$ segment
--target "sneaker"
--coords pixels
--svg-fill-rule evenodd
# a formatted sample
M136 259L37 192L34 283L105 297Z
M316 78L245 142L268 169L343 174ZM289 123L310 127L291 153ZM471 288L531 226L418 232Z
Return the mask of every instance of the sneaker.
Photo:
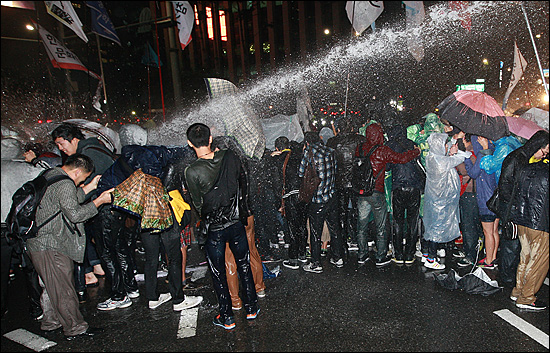
M140 295L138 288L137 290L128 292L127 294L130 299L135 299L139 297Z
M298 257L298 261L305 263L307 262L307 258L305 254L303 255L299 255Z
M188 278L186 278L186 280L182 282L182 286L184 291L198 290L204 287L205 286L201 284L197 284L197 283L192 281Z
M128 296L125 296L122 300L116 301L118 300L113 300L110 298L103 302L99 303L98 302L97 309L99 310L106 311L115 309L120 308L124 308L128 307L132 305L132 302Z
M184 301L178 304L174 304L173 306L173 310L176 311L181 311L187 309L192 308L198 305L203 301L203 297L201 296L190 296L186 295Z
M422 258L423 254L420 250L416 250L414 255L419 258Z
M488 263L486 262L486 258L481 259L483 260L478 261L477 266L480 267L490 269L494 269L496 266L496 261L491 262L493 263Z
M445 269L445 265L443 264L441 264L436 260L431 261L428 259L424 262L424 266L427 268L437 270L441 270Z
M428 257L428 254L426 253L422 253L421 260L422 263L425 263Z
M369 256L368 253L364 255L359 257L357 261L358 261L358 264L363 264L367 261L369 260Z
M378 268L384 267L390 264L391 260L391 258L387 256L383 258L382 259L376 260L376 267L380 267Z
M256 293L257 295L257 297L262 298L264 298L266 295L265 290L261 290Z
M261 256L262 262L265 263L270 263L277 262L282 260L282 258L280 258L274 255L263 255L265 256Z
M338 260L333 259L335 258L331 258L330 261L331 265L332 264L338 268L340 268L344 266L343 260L341 258Z
M252 320L256 318L260 311L260 308L257 309L257 310L251 313L247 314L246 318L248 319L246 320Z
M307 272L318 273L322 273L323 271L323 267L318 264L310 263L303 266L303 270Z
M326 257L328 253L328 249L321 249L321 255L322 257Z
M401 256L396 256L390 259L392 260L392 261L397 264L403 264L404 262L403 257Z
M311 258L312 254L311 256L311 251L308 249L306 249L306 259Z
M545 310L547 307L547 305L539 300L538 299L534 302L529 304L521 304L516 302L516 307L523 309L535 310L539 311L540 310Z
M512 295L510 295L510 299L515 302L517 299L517 297Z
M404 262L406 264L410 264L414 263L415 259L416 258L412 255L407 255L406 257L405 255Z
M299 267L298 260L296 259L290 259L288 260L284 260L283 262L283 266L284 266L291 269L299 269L300 265Z
M236 324L235 325L235 320L233 316L226 318L225 320L221 318L220 314L213 319L213 324L217 326L223 327L224 329L229 330L235 328Z
M353 243L349 243L348 250L351 251L357 251L359 250L358 245L359 244L355 243L351 242Z
M232 310L233 310L237 311L242 309L242 305L238 306L232 306Z
M465 257L463 258L461 258L457 263L458 266L461 267L465 267L473 265L473 262L467 258Z
M453 257L459 258L463 258L465 257L465 253L463 251L459 250L455 252L453 252Z
M150 309L156 309L156 308L170 300L172 298L170 293L162 293L161 295L160 293L158 300L149 300L149 304L148 304Z
M446 250L444 249L438 249L437 252L437 256L441 258L445 258L446 254Z

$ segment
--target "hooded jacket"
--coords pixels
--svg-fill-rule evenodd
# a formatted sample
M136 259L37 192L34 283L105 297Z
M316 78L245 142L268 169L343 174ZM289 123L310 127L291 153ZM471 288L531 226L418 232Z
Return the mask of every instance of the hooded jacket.
M499 211L499 215L503 221L508 221L505 218L507 208L512 196L516 177L519 179L519 173L523 168L529 164L529 160L539 149L545 147L549 142L549 133L546 131L540 130L533 135L523 146L510 153L504 160L502 164L501 173L498 185L500 193L499 194L499 203L498 207ZM518 206L512 203L511 212L515 212L513 208Z
M411 161L403 164L395 164L391 163L387 165L387 170L392 170L392 189L403 187L410 187L420 189L424 189L425 175L422 175L419 158L416 158ZM388 133L389 142L386 145L396 152L400 153L414 149L416 145L415 143L407 138L406 128L400 125L392 127Z
M380 124L372 124L367 127L365 134L366 136L366 141L358 146L355 152L355 157L363 156L367 154L373 146L378 145L380 146L371 154L370 159L372 166L373 174L378 176L375 183L375 191L381 193L385 193L384 186L386 163L396 163L403 164L408 162L419 156L421 152L417 149L413 149L402 153L397 153L389 147L384 145L384 138L382 128Z
M477 140L478 136L472 135L471 140L474 153L476 156L476 161L474 164L469 158L464 161L464 163L466 170L469 176L476 180L476 196L480 215L494 215L494 213L489 210L486 204L493 194L497 186L496 179L494 174L488 174L480 165L483 156L492 155L494 150L494 145L490 142L487 150L484 149Z
M327 141L326 145L334 149L338 168L336 172L337 176L335 183L336 188L340 190L347 187L351 187L352 169L353 161L355 154L356 147L366 140L364 136L353 133L339 133L339 134L331 138Z

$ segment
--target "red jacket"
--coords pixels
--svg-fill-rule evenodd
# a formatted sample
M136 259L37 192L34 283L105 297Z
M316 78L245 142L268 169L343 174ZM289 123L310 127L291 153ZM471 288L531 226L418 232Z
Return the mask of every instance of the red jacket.
M382 127L378 124L370 124L366 130L366 137L367 141L357 146L355 156L366 155L375 144L380 146L371 154L370 160L372 164L373 174L377 175L381 170L385 170L387 163L405 164L420 155L420 150L416 148L402 153L398 153L394 151L389 147L384 145L384 139ZM384 184L385 174L383 171L378 177L375 183L375 190L384 194Z

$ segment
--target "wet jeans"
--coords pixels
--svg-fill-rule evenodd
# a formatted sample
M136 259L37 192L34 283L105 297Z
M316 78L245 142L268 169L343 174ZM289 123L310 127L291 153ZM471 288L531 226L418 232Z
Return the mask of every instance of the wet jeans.
M376 232L376 245L377 249L376 260L384 259L387 255L388 247L388 237L386 233L387 209L385 194L381 193L375 191L371 196L358 196L358 216L357 235L359 252L358 250L358 259L368 254L367 238L368 226L368 220L369 214L372 210L374 217Z
M401 187L392 190L392 199L394 223L394 247L395 257L399 258L405 256L409 258L413 258L415 251L415 247L418 235L420 202L421 198L421 190L417 188L407 187ZM405 246L402 245L405 239Z
M168 259L168 273L167 278L169 282L169 290L172 297L173 304L180 304L184 299L182 279L182 263L181 242L180 238L181 228L177 223L173 227L168 230L159 233L145 232L141 232L141 238L145 251L145 266L144 270L145 286L145 295L147 300L151 301L155 301L159 298L157 274L161 241L164 246Z
M463 249L467 259L473 262L475 262L478 255L476 247L479 238L483 236L479 215L479 211L477 201L476 194L471 192L464 192L459 201L460 221L460 228L463 239ZM477 259L479 261L481 257L480 255Z
M257 309L257 298L253 276L250 265L250 253L245 229L241 221L219 231L209 231L206 243L206 253L213 281L213 285L218 299L220 313L222 318L232 317L233 315L231 299L226 276L225 257L226 242L228 244L234 256L237 265L237 269L242 286L243 294L243 300L246 313L254 313Z
M342 241L346 242L357 243L357 234L356 230L357 222L357 198L352 188L342 188L337 190L340 222L342 231ZM348 208L351 202L352 207Z
M321 256L321 239L324 223L326 220L330 235L332 257L336 260L342 259L343 245L339 220L338 205L338 200L335 194L334 196L329 199L327 203L310 203L307 209L307 213L310 223L310 237L312 262L320 264Z

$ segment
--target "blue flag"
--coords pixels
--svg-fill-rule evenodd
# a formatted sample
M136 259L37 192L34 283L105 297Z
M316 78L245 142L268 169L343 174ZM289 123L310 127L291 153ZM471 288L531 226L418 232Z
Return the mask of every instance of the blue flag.
M87 6L91 8L92 14L91 13L92 23L92 32L97 33L97 34L113 41L120 45L121 45L120 39L117 35L113 24L109 17L105 8L101 1L86 1Z
M147 45L144 49L144 53L141 60L141 63L148 66L158 67L163 65L162 61L160 60L159 59L157 55L149 43L147 43Z

